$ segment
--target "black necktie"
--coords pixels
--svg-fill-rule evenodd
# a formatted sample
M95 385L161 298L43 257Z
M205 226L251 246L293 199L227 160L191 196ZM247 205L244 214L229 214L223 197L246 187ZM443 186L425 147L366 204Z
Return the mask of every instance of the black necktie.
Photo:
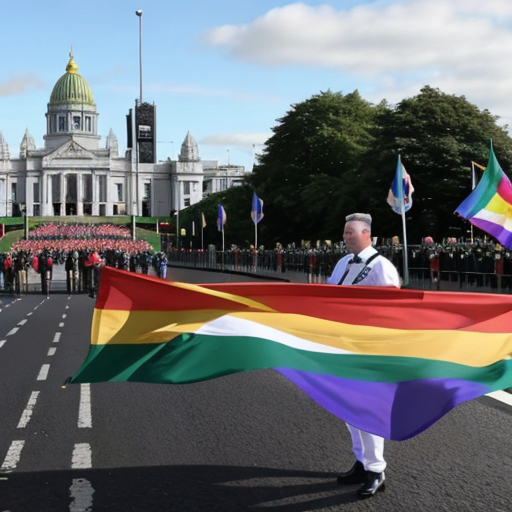
M358 256L356 255L347 263L352 264L362 263L364 261Z

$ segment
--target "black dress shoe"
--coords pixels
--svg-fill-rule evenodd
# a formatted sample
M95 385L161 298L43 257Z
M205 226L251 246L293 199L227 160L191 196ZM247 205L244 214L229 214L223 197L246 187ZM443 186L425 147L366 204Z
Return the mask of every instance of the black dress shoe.
M369 471L367 475L366 481L362 487L358 489L357 494L360 498L368 498L374 496L378 492L385 490L385 477L384 473L377 473Z
M341 485L350 484L356 484L366 482L368 472L364 468L363 464L359 461L356 461L353 465L348 471L341 474L337 476L337 483Z

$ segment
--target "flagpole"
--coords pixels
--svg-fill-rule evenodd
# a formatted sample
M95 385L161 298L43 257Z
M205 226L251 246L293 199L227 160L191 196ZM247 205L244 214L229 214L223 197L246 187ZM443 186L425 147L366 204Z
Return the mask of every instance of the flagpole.
M225 246L224 229L224 225L222 222L222 269L224 269L225 253Z
M405 207L404 203L403 188L403 166L402 166L400 154L399 154L400 178L398 181L398 190L400 201L400 210L402 219L403 237L404 241L403 248L403 285L408 287L409 281L408 258L407 238L406 233Z
M204 224L201 218L201 250L204 251Z
M472 182L471 180L472 186L472 190L474 190L476 186L476 174L474 162L472 160L471 164L472 172ZM473 244L474 238L473 225L474 224L470 223L470 243Z
M255 247L254 266L254 271L257 272L258 264L257 260L258 258L258 249L257 230L257 222L255 222Z

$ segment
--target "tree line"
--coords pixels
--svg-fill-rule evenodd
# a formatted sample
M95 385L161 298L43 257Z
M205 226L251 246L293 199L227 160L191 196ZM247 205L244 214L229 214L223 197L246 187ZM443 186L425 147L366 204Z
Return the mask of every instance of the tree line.
M415 189L412 208L406 215L407 236L410 243L419 243L428 235L437 241L450 237L469 239L470 225L454 213L456 208L472 192L471 161L486 166L489 156L491 139L497 159L509 177L512 166L512 140L505 127L498 124L499 117L470 103L464 96L450 95L426 85L417 96L405 99L396 105L390 105L384 100L376 105L363 99L357 90L348 94L326 91L294 105L278 120L253 169L242 186L212 195L179 213L181 225L189 227L195 221L194 247L198 247L201 212L208 223L203 232L205 243L221 243L216 224L217 205L222 203L227 213L225 232L226 248L232 244L247 246L254 242L254 227L250 215L253 190L264 202L264 218L258 225L258 243L270 248L279 242L284 245L304 241L341 240L345 215L355 211L370 212L373 217L373 235L381 237L402 236L401 218L385 202L393 178L399 153Z

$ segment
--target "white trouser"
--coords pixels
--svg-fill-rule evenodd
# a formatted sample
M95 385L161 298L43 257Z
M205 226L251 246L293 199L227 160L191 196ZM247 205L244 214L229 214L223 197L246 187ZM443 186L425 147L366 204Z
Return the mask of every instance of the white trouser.
M384 459L384 438L376 435L365 432L350 425L346 424L352 439L352 449L357 460L363 463L365 470L377 473L382 473L386 466L386 462Z

